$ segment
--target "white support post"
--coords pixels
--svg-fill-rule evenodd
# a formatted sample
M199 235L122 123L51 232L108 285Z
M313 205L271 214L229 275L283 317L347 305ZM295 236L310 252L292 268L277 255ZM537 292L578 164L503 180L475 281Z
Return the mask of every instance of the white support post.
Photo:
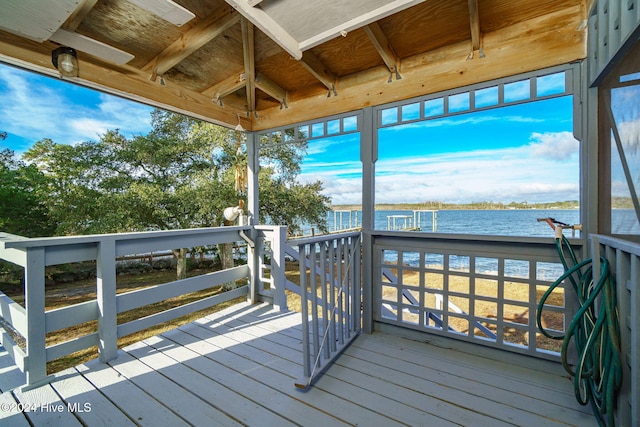
M46 333L45 310L45 248L29 248L27 251L25 269L25 308L27 320L27 339L26 347L28 360L26 364L26 385L23 389L29 389L48 382L46 371Z
M287 226L280 226L275 228L274 238L272 244L272 268L271 275L273 290L273 303L274 309L278 309L281 311L287 311L288 308L285 287L286 280L285 275L285 247Z
M116 261L115 240L111 239L105 239L100 242L98 247L97 268L97 292L98 316L98 331L99 339L98 348L100 361L104 363L117 357L117 327L116 286Z

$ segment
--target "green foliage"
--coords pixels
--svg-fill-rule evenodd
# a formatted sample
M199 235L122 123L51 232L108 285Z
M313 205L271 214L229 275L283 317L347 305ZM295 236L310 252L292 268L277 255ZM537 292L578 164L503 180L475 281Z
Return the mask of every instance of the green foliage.
M238 132L161 110L153 110L152 115L152 129L148 134L127 138L117 130L109 130L96 142L86 142L73 146L55 143L49 139L38 141L23 157L32 163L33 171L45 178L45 199L49 214L56 225L55 234L83 234L219 226L223 223L222 213L225 207L234 206L246 196L243 189L236 186L236 173L246 168L247 160L241 136ZM259 221L288 225L295 231L304 223L326 224L326 213L329 208L329 198L321 195L322 183L301 184L296 181L307 144L284 144L275 146L262 153L269 166L262 168L259 173L261 207Z
M45 197L47 190L47 178L33 165L28 165L16 159L13 151L6 149L0 152L0 211L0 231L28 237L45 236L50 235L54 230L48 214L48 210L45 201Z

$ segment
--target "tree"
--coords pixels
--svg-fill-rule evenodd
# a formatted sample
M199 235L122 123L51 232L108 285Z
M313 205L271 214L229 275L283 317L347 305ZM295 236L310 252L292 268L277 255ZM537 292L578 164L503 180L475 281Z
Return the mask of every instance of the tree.
M56 221L58 234L78 234L220 226L223 222L223 209L247 198L243 186L237 182L247 164L246 153L238 132L169 112L154 110L152 114L152 129L148 134L127 138L117 130L109 130L96 142L87 142L73 146L58 144L46 139L38 142L25 154L25 158L33 162L50 180L49 191L51 215ZM271 166L260 169L258 182L266 187L261 192L260 219L299 228L303 222L326 223L329 199L321 194L321 183L303 185L296 182L306 144L295 147L279 146L264 153ZM184 249L176 252L179 268L183 267L186 253Z
M47 179L35 166L26 164L16 159L13 150L5 149L0 154L0 230L9 233L28 237L45 236L51 235L54 229L49 217L46 202Z

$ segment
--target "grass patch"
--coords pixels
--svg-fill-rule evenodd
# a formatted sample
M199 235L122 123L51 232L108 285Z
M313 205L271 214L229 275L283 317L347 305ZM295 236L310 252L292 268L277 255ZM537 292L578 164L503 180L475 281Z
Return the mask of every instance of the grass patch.
M96 299L96 281L95 276L81 280L61 283L47 283L45 290L45 308L49 310L68 306ZM224 292L220 285L207 289L179 296L118 314L117 319L118 324L122 324L211 296ZM243 301L246 299L242 297L192 313L118 339L118 347L120 348L178 327ZM119 274L116 279L116 294L129 292L176 280L175 270L154 270L137 274ZM51 374L69 368L96 358L98 354L97 345L51 361L47 363L47 373ZM47 347L67 340L97 332L97 320L48 333L46 337ZM24 305L24 290L21 284L0 282L0 290L19 304ZM187 276L192 277L216 271L216 267L209 268L195 268L189 271ZM25 341L14 335L19 344Z

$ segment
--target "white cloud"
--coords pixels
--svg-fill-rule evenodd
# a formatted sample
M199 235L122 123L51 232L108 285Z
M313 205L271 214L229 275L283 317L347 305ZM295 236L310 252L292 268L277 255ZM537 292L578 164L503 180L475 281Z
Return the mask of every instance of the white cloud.
M534 150L526 147L495 150L480 150L457 153L447 153L430 156L381 161L376 164L376 203L424 202L430 200L465 203L476 201L491 201L507 203L513 201L539 202L576 199L580 196L577 156L565 156L563 163L554 155L533 158ZM361 177L351 175L360 173L360 162L355 162L341 172L347 177L338 177L332 172L314 172L313 179L322 179L326 194L331 195L334 204L361 203ZM549 135L535 139L553 145L550 141L564 141L561 136L554 138Z
M574 138L572 132L563 132L533 133L531 136L531 141L529 145L533 156L560 161L564 161L569 159L578 155L579 151L579 142Z
M150 128L150 107L138 104L105 94L97 94L95 104L91 104L92 94L89 90L7 66L0 66L0 128L30 145L43 138L51 138L55 143L74 144L85 141L95 141L108 129L119 129L127 136L147 132Z

